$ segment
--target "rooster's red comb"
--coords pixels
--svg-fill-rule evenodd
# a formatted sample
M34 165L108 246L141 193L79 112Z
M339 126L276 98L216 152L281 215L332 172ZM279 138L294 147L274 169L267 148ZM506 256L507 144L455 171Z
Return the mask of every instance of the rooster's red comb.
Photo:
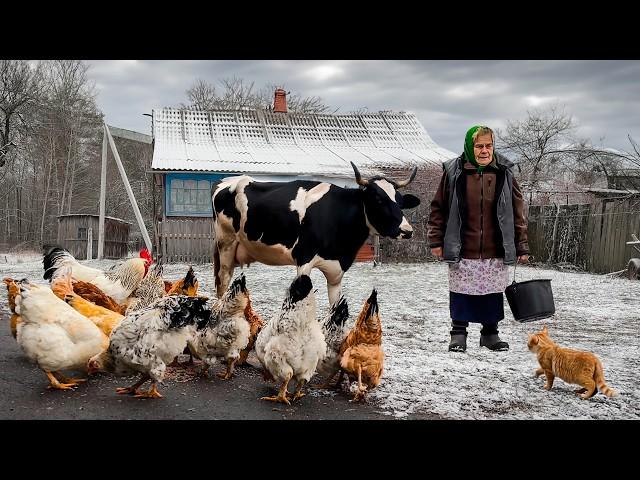
M149 264L153 263L153 260L151 255L147 248L143 248L139 253L139 257L145 259Z

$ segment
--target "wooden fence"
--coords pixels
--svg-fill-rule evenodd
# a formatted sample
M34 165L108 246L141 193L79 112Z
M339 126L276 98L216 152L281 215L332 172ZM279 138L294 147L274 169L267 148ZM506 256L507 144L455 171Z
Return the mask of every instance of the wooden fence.
M532 255L536 256L536 261L552 263L570 263L586 271L597 273L607 273L624 269L631 257L638 257L637 252L625 242L632 240L631 234L640 234L640 199L631 199L623 201L605 201L593 204L534 206L529 207L529 242Z
M158 222L158 231L161 255L164 261L168 263L172 262L191 263L212 263L213 242L212 223L210 218L205 219L185 219L169 220Z
M213 242L212 221L209 217L204 219L175 219L158 222L159 250L165 263L177 262L184 263L212 263ZM376 238L370 237L357 254L355 262L367 262L374 261L378 242Z

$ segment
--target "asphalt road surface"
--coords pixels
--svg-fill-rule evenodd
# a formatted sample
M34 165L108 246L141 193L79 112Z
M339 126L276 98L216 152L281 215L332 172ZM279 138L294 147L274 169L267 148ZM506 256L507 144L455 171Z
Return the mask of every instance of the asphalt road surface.
M237 368L232 379L225 381L214 375L223 368L218 364L211 369L209 378L197 377L195 367L171 367L159 389L164 398L158 399L142 399L116 394L115 388L135 383L136 377L119 377L103 374L95 375L72 391L47 389L49 382L42 370L28 360L10 333L8 316L3 311L0 315L0 419L59 420L63 419L122 420L134 419L145 420L275 420L284 419L307 420L390 420L395 418L368 402L350 403L351 396L346 390L324 393L312 392L290 406L261 400L261 396L274 396L277 392L277 385L263 380L261 372L252 365ZM430 419L438 417L421 415L407 417L411 419ZM254 363L254 357L250 356L250 361ZM142 388L148 388L148 381Z

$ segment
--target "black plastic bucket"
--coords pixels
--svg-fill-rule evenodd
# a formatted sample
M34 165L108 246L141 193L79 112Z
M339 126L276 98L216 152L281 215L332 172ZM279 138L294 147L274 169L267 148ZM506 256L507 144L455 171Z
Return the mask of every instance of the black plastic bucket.
M555 308L550 279L535 279L522 282L514 282L510 285L506 287L505 293L512 313L515 320L521 322L528 322L547 318L555 314Z

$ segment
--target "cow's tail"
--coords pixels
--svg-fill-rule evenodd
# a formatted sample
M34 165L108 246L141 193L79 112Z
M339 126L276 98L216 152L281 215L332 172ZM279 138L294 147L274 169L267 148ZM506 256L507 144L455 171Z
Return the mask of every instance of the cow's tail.
M217 181L211 184L211 191L210 189L211 197L211 201L213 216L214 222L217 218L217 213L215 207L215 201L214 197L217 189L220 184L222 183L222 179L218 179Z
M219 271L220 273L220 255L218 247L218 241L214 236L213 245L213 255L214 277L214 283L216 291L217 293L218 289L218 285L220 284Z

